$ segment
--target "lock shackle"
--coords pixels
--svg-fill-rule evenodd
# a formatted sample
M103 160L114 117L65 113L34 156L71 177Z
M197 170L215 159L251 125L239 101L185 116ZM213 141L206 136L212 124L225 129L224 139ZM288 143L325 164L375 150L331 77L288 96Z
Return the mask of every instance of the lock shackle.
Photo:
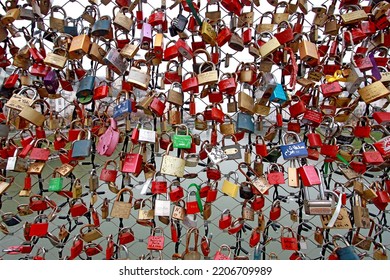
M106 168L110 165L113 165L114 166L114 170L118 169L117 168L117 164L115 160L107 160L104 165L103 168L104 169L108 169Z
M227 244L223 244L219 247L218 252L223 252L221 251L225 250L229 252L228 256L229 258L231 254L231 250L230 246L226 245Z
M281 234L281 238L285 236L284 234L285 230L290 233L291 233L292 237L295 238L295 235L293 229L290 227L286 227L282 226Z
M283 165L276 163L272 163L268 166L267 171L268 174L273 173L270 171L275 171L275 167L276 167L276 171L279 172L280 172L284 173L284 169Z
M288 133L284 133L283 138L283 143L285 146L288 142L289 138L291 138L291 136L294 140L295 138L295 143L301 142L301 140L298 134L294 132L286 132Z
M232 216L231 215L231 213L229 209L224 209L221 214L220 218L222 219L224 215Z
M178 134L178 129L184 130L182 129L186 130L186 134L184 135L190 135L189 132L188 126L184 124L178 124L180 125L175 125L175 133Z
M0 180L4 182L10 181L9 182L9 184L12 184L15 178L14 176L8 176L6 177L2 175L0 175Z
M38 215L34 218L33 223L44 223L45 220L47 224L49 221L48 216L45 214L40 214Z
M238 183L239 178L237 172L233 171L231 171L226 175L226 179L229 180L231 177L231 175L234 175L234 181L237 185ZM216 180L215 183L218 183Z
M242 162L238 164L238 170L244 175L247 180L249 180L249 183L252 184L252 180L246 173L242 168L242 166L245 166L248 170L249 171L250 171L255 177L257 173L254 170L250 165L245 162Z
M128 202L128 203L132 203L133 197L133 193L131 189L129 188L124 188L120 190L117 194L116 201L119 201L120 197L125 193L129 193L130 195ZM142 203L141 204L142 206Z
M34 145L34 147L37 147L39 143L45 142L46 144L46 148L50 148L48 147L52 144L51 143L48 139L44 138L39 138L41 139L37 139Z
M90 140L91 138L91 134L90 130L82 129L81 129L78 135L77 140L74 141L78 141L83 139L86 140Z
M344 236L340 234L334 234L332 237L332 242L335 248L335 250L339 248L341 248L337 243L338 239L339 240L343 241L346 246L350 246L350 245Z
M150 209L153 209L153 204L151 198L145 198L147 199L142 199L140 204L140 208L138 209L142 210L143 208L143 207L147 206L147 202L150 202Z
M162 227L158 226L159 227L155 227L151 229L151 234L152 236L156 236L156 233L159 232L160 232L161 236L165 235L164 234L164 229Z

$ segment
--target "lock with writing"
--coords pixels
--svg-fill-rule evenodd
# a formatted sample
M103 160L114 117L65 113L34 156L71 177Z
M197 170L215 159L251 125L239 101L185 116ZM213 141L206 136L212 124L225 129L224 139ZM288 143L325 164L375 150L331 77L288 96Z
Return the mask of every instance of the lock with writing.
M176 133L173 135L172 140L173 144L173 148L187 149L191 148L192 138L190 134L189 136L188 127L185 125L180 125L176 127ZM179 129L183 130L183 128L186 132L185 135L183 135L179 134Z
M293 132L287 132L283 137L283 143L280 147L283 157L286 160L301 158L304 158L308 156L308 153L307 148L304 142L300 140L300 139L299 135ZM296 142L291 144L287 144L290 138L291 138Z
M189 192L187 196L186 207L186 211L187 215L190 214L202 213L203 211L203 207L199 192L198 187L198 185L194 184L190 184L189 188L194 187L196 188L196 191L193 190ZM191 197L194 197L195 195L195 200L191 200Z
M319 199L314 200L310 198L309 191L310 193L309 189L314 189L313 186L307 186L309 187L304 186L304 205L305 213L308 215L328 215L332 214L332 207L333 203L332 200L330 200L326 199L325 194L325 193L322 181L321 176L320 177L320 184L318 184Z

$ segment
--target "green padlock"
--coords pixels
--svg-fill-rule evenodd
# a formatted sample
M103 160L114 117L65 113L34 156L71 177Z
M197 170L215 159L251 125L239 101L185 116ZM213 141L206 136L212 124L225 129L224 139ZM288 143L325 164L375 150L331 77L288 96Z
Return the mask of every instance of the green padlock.
M174 148L187 149L191 148L192 140L191 134L190 136L188 132L188 127L185 125L181 125L176 128L176 132L172 139L173 145ZM178 134L178 129L180 128L185 128L187 134L183 135Z
M62 191L63 185L63 178L61 177L56 177L57 175L56 171L54 171L52 177L49 182L49 186L48 191L53 192L57 192Z

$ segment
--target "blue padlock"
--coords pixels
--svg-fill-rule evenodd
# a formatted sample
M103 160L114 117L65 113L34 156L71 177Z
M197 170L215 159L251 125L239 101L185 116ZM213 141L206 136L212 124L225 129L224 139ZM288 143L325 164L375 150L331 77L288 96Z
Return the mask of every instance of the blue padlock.
M252 116L252 115L246 113L240 112L239 111L237 118L237 130L239 130L253 133L254 131L254 122Z
M129 97L129 93L126 91L122 91L118 93L116 100L116 105L113 110L113 118L116 120L120 120L127 117L132 111L132 103L130 98ZM121 102L121 95L122 97L124 93L125 97L125 100Z
M306 145L302 140L301 142L299 135L293 132L289 132L284 135L283 139L283 143L280 147L284 160L288 160L300 158L304 158L308 156L308 151ZM289 144L287 144L287 140L291 137L295 139L295 143Z
M282 84L277 83L275 88L270 97L270 101L272 102L276 102L277 103L282 104L286 102L288 98L287 99L287 95L283 88Z
M76 93L76 97L82 97L93 96L93 92L95 87L95 75L87 74L80 82L79 87Z
M109 34L109 33L111 29L111 18L108 16L104 16L95 22L92 28L91 34L95 37L103 37Z
M64 27L64 33L68 34L74 37L78 36L79 34L77 27L78 19L74 19L70 17L68 17L65 19L66 25Z
M340 260L360 260L359 256L357 254L354 249L354 246L351 246L342 235L336 234L332 238L336 253L337 255ZM339 245L335 242L340 239L345 243L346 247L339 247Z
M82 158L89 157L91 153L92 142L91 137L91 132L86 130L82 130L79 134L77 140L73 141L72 146L72 150L71 157L74 158ZM84 136L84 139L80 138Z

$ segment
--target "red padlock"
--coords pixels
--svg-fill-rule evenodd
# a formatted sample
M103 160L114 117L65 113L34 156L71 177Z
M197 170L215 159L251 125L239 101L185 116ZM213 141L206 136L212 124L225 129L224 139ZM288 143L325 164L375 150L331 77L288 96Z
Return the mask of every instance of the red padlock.
M160 93L160 94L154 96L154 97L149 107L150 109L156 116L161 117L164 113L164 112L166 105L166 96L164 93ZM163 100L160 99L162 96Z
M170 199L172 202L176 202L183 198L184 196L184 192L183 188L180 185L180 181L176 180L173 180L169 187L169 195ZM173 188L174 187L176 188Z
M257 227L252 231L249 241L249 245L251 248L256 247L260 240L261 234L260 228L258 227Z
M197 77L196 77L195 73L191 72L187 72L183 77L182 86L182 91L184 92L193 91L197 91L199 86L198 83ZM189 74L190 76L190 77L186 79L186 78Z
M4 88L8 88L8 89L17 87L16 86L16 83L21 80L19 80L19 73L18 75L19 69L15 69L9 77L5 79L3 86Z
M66 259L71 260L72 260L79 256L83 250L83 242L80 238L78 234L74 239L73 242L72 246L70 250L70 256Z
M107 161L106 161L102 169L99 179L105 182L115 182L117 177L117 165L115 160L109 160ZM108 166L112 166L111 165L115 168L111 169L108 169Z
M321 183L319 171L313 166L311 165L304 165L306 166L299 167L298 170L300 178L302 181L303 186L308 187L315 185L319 185Z
M314 132L316 130L312 130L312 132L307 134L308 142L308 147L313 148L318 148L322 146L322 141L321 137L318 133Z
M191 48L184 40L180 39L176 42L176 46L177 48L179 53L184 57L189 60L193 58L194 54L193 55L193 50Z
M169 61L176 58L179 54L178 49L176 45L176 41L170 40L172 41L169 41L163 53L163 60L168 61ZM173 44L172 46L168 46L171 44ZM168 66L167 67L168 69Z
M229 74L231 73L223 73L218 84L218 87L221 92L224 93L231 95L235 95L236 93L237 83L236 78L237 80L237 76L235 73Z
M99 100L107 97L110 95L110 91L111 91L110 87L105 80L101 81L97 87L95 87L93 95L93 99L95 100Z
M39 195L32 195L29 200L29 208L33 211L43 211L49 208L49 207L46 200L43 196Z
M262 209L263 208L265 204L265 200L263 195L259 194L257 195L255 195L250 201L251 206L254 211L258 211Z
M206 170L206 175L209 180L212 180L217 181L221 179L221 173L220 169L218 165L215 166L217 167L207 167Z
M335 159L337 156L339 149L339 145L338 147L336 138L332 138L329 143L323 143L321 147L320 153L325 156L331 159Z
M360 138L368 138L370 137L371 129L371 124L369 119L365 116L360 118L353 131L354 136Z
M298 249L298 242L296 238L292 229L288 227L283 227L281 233L281 246L283 250L288 250L297 251ZM285 237L284 234L284 230L286 230L291 233L291 237Z
M48 231L49 224L48 221L48 217L44 214L37 216L32 224L31 224L29 232L29 236L32 237L43 237L47 235Z
M374 146L371 144L364 143L362 149L363 147L363 154L362 152L363 159L363 163L370 165L380 165L385 162L381 154L376 150L375 146ZM366 149L368 147L372 150L366 150Z
M327 83L322 83L320 86L322 94L325 97L329 97L337 95L342 92L342 89L338 81L333 81L335 82Z
M292 118L296 118L306 112L306 106L304 102L299 98L299 96L294 95L291 100L291 103L289 109L290 115Z
M125 245L130 243L134 241L135 239L133 230L129 227L126 227L121 229L118 235L119 244L121 245Z
M218 224L219 226L219 228L223 230L229 227L231 227L230 226L232 222L232 217L230 213L230 210L226 209L221 213L221 216Z
M268 151L267 146L264 139L261 135L257 135L256 138L256 142L254 143L255 147L256 154L262 156L262 157L266 157L268 155ZM259 138L261 141L261 143L259 143Z
M218 182L216 181L214 181L211 186L207 193L206 200L206 202L211 203L215 201L216 201L218 193Z
M70 213L73 218L80 217L84 215L88 212L88 209L84 201L80 198L75 198L70 201ZM78 202L79 201L81 202Z
M293 29L290 24L290 23L286 21L282 21L282 22L278 24L277 31L278 32L274 34L274 37L278 39L279 43L282 45L290 42L294 40L294 36ZM285 29L282 31L280 30Z
M313 108L307 108L307 109L304 113L302 118L302 122L306 124L310 125L314 127L318 127L321 123L323 119L323 115L320 111Z
M277 185L284 184L285 182L283 168L283 166L279 164L273 163L271 163L268 168L267 175L267 180L269 184L273 185Z
M221 25L218 25L218 33L216 39L217 44L220 48L221 47L227 43L228 42L229 42L232 36L232 32L231 32L230 28L227 27L223 21Z
M171 234L171 238L172 242L175 242L173 243L179 242L178 233L175 225L173 221L173 219L171 219L170 228Z
M158 173L160 172L156 172L154 175L152 182L151 191L154 194L166 194L167 192L168 187L167 182L166 180L157 180L157 177L162 174Z
M148 23L154 27L155 26L164 24L163 23L165 18L165 14L163 10L161 9L156 9L152 11L148 19Z
M275 200L272 205L269 216L269 219L272 221L276 221L281 215L281 209L280 202L279 200Z
M140 148L139 151L139 153L133 153L131 148L131 150L129 154L128 152L123 160L122 168L121 172L129 173L138 174L141 172L142 168L143 157L141 154L142 148Z
M193 193L196 197L197 195L195 191L192 191L188 193L186 204L186 214L195 214L200 213L200 210L199 205L197 199L193 200L194 201L189 201L190 196L193 196Z

